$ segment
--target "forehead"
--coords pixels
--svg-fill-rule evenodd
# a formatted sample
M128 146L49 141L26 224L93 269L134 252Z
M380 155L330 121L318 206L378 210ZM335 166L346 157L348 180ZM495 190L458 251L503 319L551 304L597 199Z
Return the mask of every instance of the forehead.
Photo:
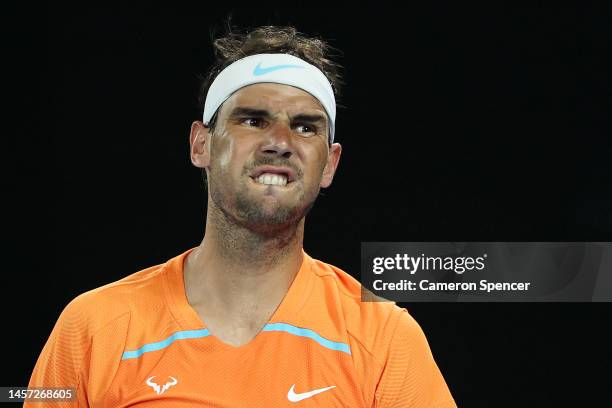
M326 113L320 102L313 96L309 93L301 89L289 85L272 83L259 83L244 87L235 92L231 97L227 99L222 108L226 110L231 107L242 106L247 106L253 108L269 109L273 111L290 110L320 111Z

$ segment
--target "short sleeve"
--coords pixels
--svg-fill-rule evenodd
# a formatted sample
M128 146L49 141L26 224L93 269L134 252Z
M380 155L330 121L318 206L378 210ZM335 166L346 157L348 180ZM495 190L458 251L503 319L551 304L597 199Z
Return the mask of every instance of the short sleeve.
M83 375L84 362L89 349L90 343L87 331L87 323L80 307L79 297L77 297L65 307L57 321L38 359L30 379L29 388L38 387L63 387L76 389L77 400L69 403L49 403L49 406L60 407L87 407L83 386ZM29 403L25 402L24 407L41 407L47 405L43 403Z
M390 339L387 357L384 366L375 394L375 408L456 408L456 405L441 373L433 357L426 338L421 328L415 320L408 314L407 309L398 309L397 323Z
M120 362L129 325L130 313L123 313L117 316L111 316L98 299L83 293L68 304L59 317L38 359L30 379L29 388L38 387L51 387L74 388L76 392L76 398L73 402L25 403L23 407L51 407L55 408L74 407L85 408L93 404L102 397L111 384Z

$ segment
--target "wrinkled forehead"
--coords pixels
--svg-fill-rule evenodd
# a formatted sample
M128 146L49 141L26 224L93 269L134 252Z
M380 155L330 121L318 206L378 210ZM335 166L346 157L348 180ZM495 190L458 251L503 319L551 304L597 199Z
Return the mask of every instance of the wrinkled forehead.
M293 114L312 114L317 113L323 115L328 120L327 114L322 104L313 96L309 93L299 88L288 85L272 83L258 83L243 87L235 92L224 102L219 115L226 114L236 107L245 107L266 110L273 114L281 112L285 112Z

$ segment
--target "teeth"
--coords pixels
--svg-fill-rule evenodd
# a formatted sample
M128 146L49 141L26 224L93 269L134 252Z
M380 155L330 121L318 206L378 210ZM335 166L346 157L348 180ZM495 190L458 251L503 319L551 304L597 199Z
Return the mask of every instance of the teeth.
M285 186L287 183L287 178L285 175L266 173L264 173L257 177L255 181L262 184L268 185L272 185Z

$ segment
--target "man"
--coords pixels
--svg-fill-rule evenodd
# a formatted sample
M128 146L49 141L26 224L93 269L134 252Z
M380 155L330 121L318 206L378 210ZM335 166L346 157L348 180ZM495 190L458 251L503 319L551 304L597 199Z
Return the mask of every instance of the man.
M341 145L335 142L335 91L340 83L337 68L326 56L328 46L320 40L307 38L292 28L261 27L245 35L231 34L215 41L218 60L202 90L205 97L203 121L193 122L190 135L191 162L206 172L208 199L206 232L200 245L172 259L77 297L63 311L35 367L29 387L75 387L78 406L107 407L148 406L262 407L299 406L350 407L455 407L454 401L434 361L422 331L406 311L389 302L362 302L360 283L342 270L309 257L302 249L305 217L321 189L330 186L340 159Z

